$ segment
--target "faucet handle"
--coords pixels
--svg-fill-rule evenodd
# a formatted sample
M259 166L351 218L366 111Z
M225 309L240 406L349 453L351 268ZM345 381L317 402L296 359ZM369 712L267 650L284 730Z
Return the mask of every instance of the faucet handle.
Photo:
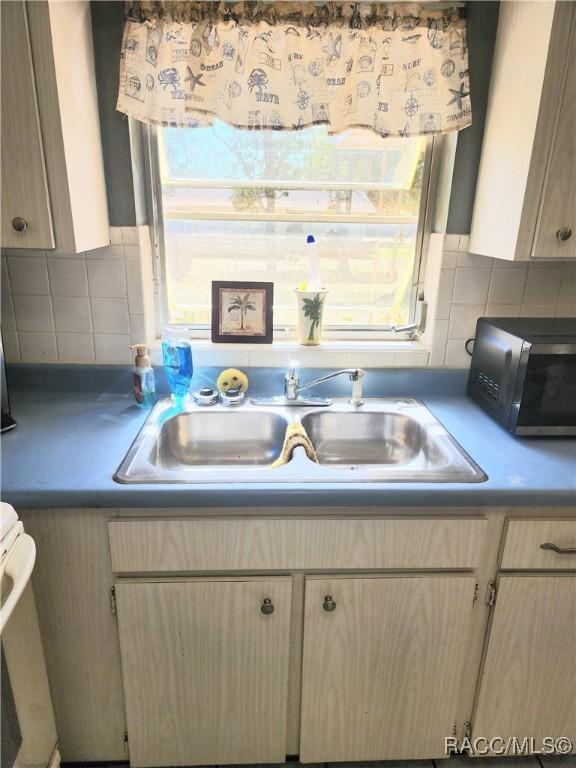
M299 363L295 360L290 360L288 370L284 378L284 390L286 399L290 400L294 400L297 398L298 388L300 383L298 369L299 371Z
M288 373L290 374L294 373L298 370L300 366L299 361L295 359L291 359L288 363Z
M358 381L364 377L366 373L364 369L358 368L356 369L351 369L350 374L349 372L350 379L353 383L354 382Z

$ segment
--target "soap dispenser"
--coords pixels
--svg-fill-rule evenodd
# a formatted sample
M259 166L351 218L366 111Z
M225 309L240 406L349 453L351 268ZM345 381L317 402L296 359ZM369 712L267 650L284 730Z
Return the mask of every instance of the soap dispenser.
M129 348L137 351L133 371L133 389L136 402L138 406L143 408L153 406L156 400L155 389L155 374L151 364L148 346L144 344L134 344Z

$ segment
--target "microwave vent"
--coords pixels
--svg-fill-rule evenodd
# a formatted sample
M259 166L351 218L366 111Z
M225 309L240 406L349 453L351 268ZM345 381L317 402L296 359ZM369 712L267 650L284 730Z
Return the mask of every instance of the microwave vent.
M476 383L479 389L481 390L494 400L498 400L500 388L498 383L492 378L478 369L476 369L475 374Z

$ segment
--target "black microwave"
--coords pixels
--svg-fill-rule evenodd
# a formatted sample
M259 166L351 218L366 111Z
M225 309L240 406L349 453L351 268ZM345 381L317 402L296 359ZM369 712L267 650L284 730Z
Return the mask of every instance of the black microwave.
M468 395L489 413L509 431L518 436L576 436L576 318L480 318L477 324L467 388Z

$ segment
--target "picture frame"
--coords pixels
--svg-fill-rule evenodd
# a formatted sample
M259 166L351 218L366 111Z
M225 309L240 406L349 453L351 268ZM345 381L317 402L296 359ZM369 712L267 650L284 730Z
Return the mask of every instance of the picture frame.
M224 281L212 281L212 343L250 343L271 344L273 337L273 282Z

